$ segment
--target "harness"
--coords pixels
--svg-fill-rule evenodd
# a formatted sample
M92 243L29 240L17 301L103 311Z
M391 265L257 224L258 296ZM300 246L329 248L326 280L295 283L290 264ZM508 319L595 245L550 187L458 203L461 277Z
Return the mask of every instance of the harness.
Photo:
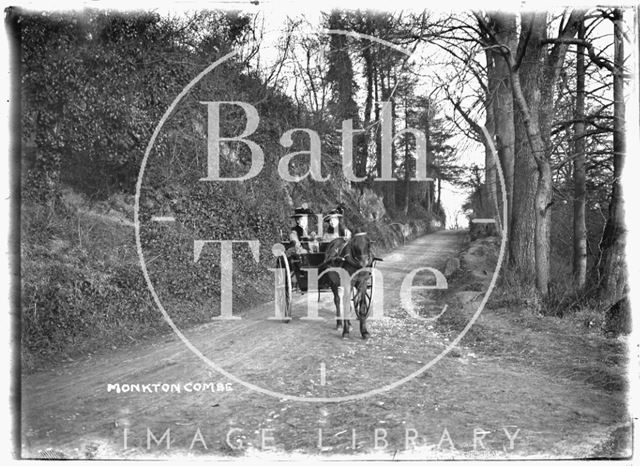
M344 244L336 256L324 261L319 267L322 267L335 261L345 262L354 268L359 269L361 268L359 263L353 258L351 250L351 240L346 240ZM369 267L373 261L373 260L370 248L369 250L367 264ZM367 234L366 232L360 232L353 235L354 236L363 236ZM346 255L342 256L343 253L348 246L349 248Z

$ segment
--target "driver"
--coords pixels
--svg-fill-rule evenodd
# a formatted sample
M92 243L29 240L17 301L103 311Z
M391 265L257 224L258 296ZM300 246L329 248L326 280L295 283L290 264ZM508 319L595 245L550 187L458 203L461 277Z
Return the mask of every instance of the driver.
M290 244L286 252L287 257L290 258L292 267L298 284L301 290L306 291L306 274L302 274L300 269L302 260L301 256L306 255L309 251L302 246L302 241L309 240L308 225L308 217L314 213L308 208L296 208L291 218L295 219L296 225L292 227L289 236L290 240Z
M290 217L295 219L296 225L291 229L290 236L291 243L290 247L295 248L295 251L299 254L307 251L302 247L301 242L304 239L308 239L309 235L308 230L308 216L314 214L309 208L296 208L293 215Z

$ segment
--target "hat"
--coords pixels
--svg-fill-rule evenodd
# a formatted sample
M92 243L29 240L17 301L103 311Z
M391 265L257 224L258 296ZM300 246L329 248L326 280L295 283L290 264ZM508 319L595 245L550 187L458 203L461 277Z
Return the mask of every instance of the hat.
M331 217L335 217L340 218L343 216L341 210L342 209L333 209L324 216L324 221L328 221Z
M306 216L313 215L313 213L310 209L306 208L296 208L294 211L294 215L293 215L289 218L297 218Z

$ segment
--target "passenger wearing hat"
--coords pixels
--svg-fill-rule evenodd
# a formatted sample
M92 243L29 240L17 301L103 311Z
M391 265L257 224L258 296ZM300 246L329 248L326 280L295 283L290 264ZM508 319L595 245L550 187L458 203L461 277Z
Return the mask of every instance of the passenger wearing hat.
M314 214L311 210L307 208L296 208L291 218L295 219L296 225L291 230L290 239L295 242L300 242L304 238L308 237L308 216Z
M341 237L346 239L350 239L351 233L349 229L344 226L341 220L343 217L343 213L342 209L339 208L331 210L324 218L324 221L330 223L325 232L323 236L323 241L331 241L337 238Z
M308 228L308 216L314 214L311 210L307 208L296 208L293 215L290 217L295 219L296 225L291 229L290 238L292 242L292 247L296 248L297 252L303 252L297 250L301 249L301 242L303 238L307 238L309 235L307 230Z
M308 229L308 217L314 213L311 210L305 207L296 208L291 218L295 219L296 225L291 229L290 236L291 243L286 251L286 255L290 258L294 273L300 289L305 290L307 286L306 281L306 275L301 273L301 255L309 253L302 245L302 240L309 238Z

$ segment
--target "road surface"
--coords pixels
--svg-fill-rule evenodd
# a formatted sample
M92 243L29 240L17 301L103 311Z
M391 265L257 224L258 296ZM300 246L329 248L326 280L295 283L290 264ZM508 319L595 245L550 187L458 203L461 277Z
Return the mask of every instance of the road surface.
M446 348L452 336L437 332L433 322L412 318L400 304L399 289L408 272L425 266L443 270L447 259L456 256L465 244L465 233L444 231L421 237L387 254L379 265L384 281L376 284L375 300L383 303L384 316L369 323L371 339L362 341L356 326L347 340L335 328L335 312L330 295L321 295L318 320L305 320L307 295L295 295L292 311L294 318L289 324L267 318L274 314L274 302L235 312L241 320L211 322L183 332L202 358L173 334L124 350L97 356L22 377L22 452L25 457L110 458L141 458L195 456L247 456L298 457L321 455L332 458L355 455L370 458L499 458L577 456L587 454L621 423L623 408L622 396L521 363L520 359L489 356L462 345L427 371L391 390L381 391L423 367ZM455 306L450 294L414 294L415 311L427 318L437 315L444 305ZM236 377L234 381L215 371L215 365ZM426 283L426 272L417 276L415 284ZM298 398L330 399L323 402L302 401ZM243 382L259 387L263 393L246 387ZM337 403L332 398L356 398ZM500 322L495 316L484 323ZM543 337L536 345L546 346Z

